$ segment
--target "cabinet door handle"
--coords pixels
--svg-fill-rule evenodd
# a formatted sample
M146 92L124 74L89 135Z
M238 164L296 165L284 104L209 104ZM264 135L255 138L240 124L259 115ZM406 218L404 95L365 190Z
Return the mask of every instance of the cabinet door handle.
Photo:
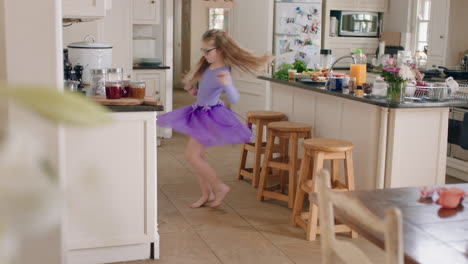
M155 2L156 1L152 0L151 3L154 4Z
M440 39L443 39L445 37L442 35L440 35Z

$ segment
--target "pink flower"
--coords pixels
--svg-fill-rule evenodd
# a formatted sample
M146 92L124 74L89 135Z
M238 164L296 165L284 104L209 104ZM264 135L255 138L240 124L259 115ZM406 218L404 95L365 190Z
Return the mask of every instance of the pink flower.
M383 70L394 74L398 74L399 70L400 72L400 67L389 66L385 66L383 69Z
M387 65L393 65L394 63L394 58L392 57L393 58L389 58L386 62Z

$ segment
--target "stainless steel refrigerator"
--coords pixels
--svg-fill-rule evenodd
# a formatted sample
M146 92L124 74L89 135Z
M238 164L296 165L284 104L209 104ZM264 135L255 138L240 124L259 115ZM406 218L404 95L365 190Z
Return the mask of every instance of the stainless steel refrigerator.
M309 68L315 68L320 62L321 35L322 21L322 0L304 0L300 1L276 0L275 3L274 47L276 59L275 62L275 71L284 62L291 64L296 61L304 61Z

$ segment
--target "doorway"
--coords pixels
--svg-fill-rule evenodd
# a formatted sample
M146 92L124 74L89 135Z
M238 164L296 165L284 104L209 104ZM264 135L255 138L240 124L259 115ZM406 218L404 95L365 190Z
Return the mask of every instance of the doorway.
M182 78L197 62L202 55L200 48L200 42L202 34L211 28L223 29L229 33L232 29L231 26L232 0L174 0L174 81L174 89L183 89ZM175 93L174 95L174 101L177 100Z

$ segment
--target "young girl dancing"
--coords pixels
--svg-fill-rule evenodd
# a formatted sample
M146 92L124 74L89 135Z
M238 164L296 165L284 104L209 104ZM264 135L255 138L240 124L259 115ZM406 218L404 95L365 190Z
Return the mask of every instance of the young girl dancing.
M223 183L217 176L215 171L204 158L205 151L208 147L248 142L252 135L251 130L237 119L234 113L223 105L219 98L221 93L225 92L228 100L233 104L237 103L239 99L239 94L233 84L229 71L229 67L233 67L245 72L253 74L264 69L272 56L256 56L242 48L230 37L224 31L212 29L204 33L201 44L203 54L198 63L184 78L185 90L197 97L196 104L186 106L165 114L158 116L157 124L161 127L172 127L175 131L185 134L190 137L186 150L186 157L189 163L195 168L202 196L189 207L198 208L211 201L211 207L218 207L222 202L230 190L229 186ZM194 87L199 81L199 89Z

